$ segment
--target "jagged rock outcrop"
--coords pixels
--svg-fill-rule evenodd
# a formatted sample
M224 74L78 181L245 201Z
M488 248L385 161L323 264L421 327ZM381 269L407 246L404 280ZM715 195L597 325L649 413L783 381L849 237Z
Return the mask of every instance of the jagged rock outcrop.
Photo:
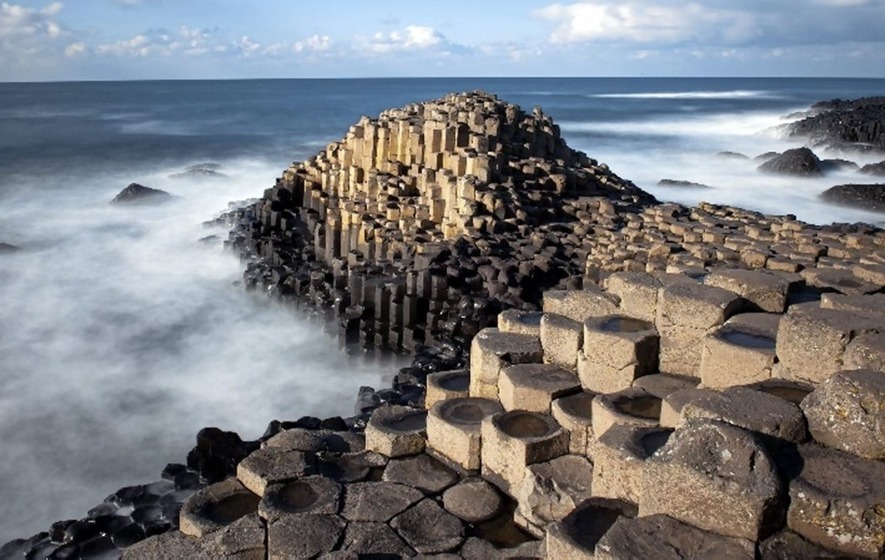
M799 148L788 150L770 159L758 167L759 171L778 174L801 176L818 176L823 174L824 170L821 160L815 155L813 151L806 147Z
M824 200L845 206L849 206L867 210L885 212L885 184L844 184L832 187L821 193L820 197Z
M853 100L833 100L821 102L812 106L811 115L787 126L788 135L809 138L813 145L840 149L874 151L885 151L885 97L869 97Z
M111 204L124 205L131 205L154 204L165 201L171 198L170 193L162 190L144 186L137 183L132 183L126 187L112 199Z

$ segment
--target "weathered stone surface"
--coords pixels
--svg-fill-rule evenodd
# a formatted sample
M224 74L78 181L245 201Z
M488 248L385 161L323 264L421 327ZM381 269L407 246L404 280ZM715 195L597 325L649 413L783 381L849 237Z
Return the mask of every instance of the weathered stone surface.
M596 287L589 286L582 290L548 290L543 293L543 312L558 315L572 320L581 323L590 318L617 313L618 300L617 296L607 293Z
M610 393L629 388L637 378L658 371L659 336L653 325L644 321L624 316L611 315L585 320L583 333L584 341L583 345L584 351L578 355L578 372L582 387L590 392Z
M414 488L389 482L361 482L347 485L345 489L344 498L341 515L349 521L386 522L419 501L424 497L422 492Z
M829 551L804 539L792 531L784 530L770 537L759 544L759 560L805 560L811 558L819 560L844 559L845 555Z
M615 393L597 395L592 402L592 420L594 437L598 439L612 426L618 424L626 424L647 427L658 427L661 411L661 399L640 388L632 387Z
M750 433L730 425L710 420L695 420L687 422L670 437L667 444L646 461L643 477L642 492L639 503L640 515L645 516L661 513L697 527L724 535L755 541L783 526L782 485L776 469L764 448Z
M816 302L792 305L781 319L777 339L776 351L781 367L778 371L781 377L814 383L820 383L833 374L843 369L842 363L846 347L853 338L870 332L880 332L884 327L885 319L876 320L860 314L830 309L822 309Z
M561 428L551 416L525 411L511 411L488 416L482 420L482 477L492 482L508 493L513 493L526 473L525 467L535 463L547 461L566 453L568 449L568 432Z
M635 518L620 517L599 541L595 550L595 558L602 560L619 560L629 558L652 558L664 560L682 560L688 558L722 558L751 560L755 558L755 550L752 542L744 539L732 538L703 530L681 522L665 515L651 515Z
M447 552L454 550L464 542L464 527L462 521L446 511L431 499L425 499L410 509L394 518L391 522L391 527L414 549L420 553L429 554Z
M885 462L861 459L837 450L831 450L815 444L798 446L798 457L790 461L790 466L799 473L792 473L789 488L790 504L787 516L788 527L805 538L826 548L871 558L880 558L885 552L885 516L882 509L885 502Z
M198 539L177 531L170 531L141 541L123 549L121 557L126 560L163 560L175 558L186 558L196 560L216 560L225 559L248 560L262 560L266 558L265 529L259 518L253 514L245 516L225 527Z
M714 390L702 388L690 388L674 391L662 399L660 413L660 427L673 428L678 426L681 422L682 411L686 404L695 399L700 399L707 398L707 396L715 394Z
M426 437L426 411L404 406L386 405L375 410L368 421L365 432L366 436L366 449L390 457L400 457L418 454L424 450Z
M474 560L537 559L545 557L542 541L529 541L511 546L507 546L500 548L497 547L487 540L475 537L471 537L466 540L459 553L464 560Z
M294 514L283 516L268 525L267 532L268 559L273 560L284 560L292 558L313 558L330 551L337 545L347 525L345 521L336 515L308 514Z
M823 308L854 312L876 314L880 315L885 314L885 294L881 293L864 295L846 295L841 293L831 292L821 294L820 306Z
M660 336L660 351L659 362L661 372L698 376L701 356L701 340L711 329L721 326L727 319L740 310L743 304L741 299L735 293L719 288L697 284L676 283L662 288L659 292L655 323Z
M860 369L866 369L878 371L885 371L885 328L878 332L869 332L856 337L847 345L843 358L843 368L847 370Z
M539 538L543 536L543 528L549 523L561 520L570 513L580 504L591 497L594 465L587 458L574 455L564 455L549 461L528 466L526 474L514 493L518 503L518 510L522 517L532 525L526 528L532 533L533 526L541 529Z
M568 370L574 371L577 366L577 358L583 344L583 329L581 323L565 317L551 313L544 313L541 320L540 331L540 339L544 355L543 359L545 363L557 365Z
M820 159L807 147L802 147L788 150L776 156L759 166L757 170L770 173L800 176L821 176L823 172Z
M264 447L253 452L237 465L237 477L242 484L251 491L259 496L263 496L267 487L272 484L288 481L313 473L315 469L314 454L297 451L291 451L278 447Z
M826 201L846 206L854 207L866 210L885 212L885 184L881 183L877 184L858 184L842 184L831 187L820 194L820 198Z
M637 378L633 383L633 387L642 388L657 398L662 399L677 391L694 388L699 384L699 379L691 377L668 374L652 374Z
M826 290L830 290L834 289L846 295L857 295L872 294L880 289L881 285L874 284L864 281L856 276L851 270L832 268L806 268L800 273L809 285Z
M515 410L519 409L537 412L549 412L551 403L554 399L574 393L580 390L581 385L576 374L557 365L549 364L521 364L504 368L501 372L498 384L499 399L505 410Z
M785 400L799 406L804 399L813 390L813 386L807 383L777 378L771 378L771 379L748 385L747 388L765 393Z
M709 388L723 388L754 383L770 379L776 358L775 350L779 315L763 313L748 313L734 316L722 326L704 337L699 372L703 386Z
M340 547L341 551L348 554L345 558L351 560L373 555L381 557L388 555L398 558L403 557L410 557L415 555L415 551L405 544L389 525L385 523L369 522L350 522L345 531Z
M387 464L388 458L383 455L369 451L361 451L363 452L336 454L320 454L317 459L317 471L322 475L342 484L347 483L363 481L372 476L373 472L382 468Z
M593 477L592 496L623 500L633 503L639 503L642 487L643 470L647 459L666 443L672 432L671 429L652 428L622 424L613 426L604 433L593 447Z
M655 319L658 294L661 284L660 280L651 274L644 272L625 272L615 272L606 279L606 287L608 292L619 297L620 301L618 313L652 323Z
M180 531L188 535L199 537L218 530L247 515L254 514L257 510L260 498L245 487L236 478L231 478L209 486L197 492L185 501L180 512Z
M481 465L481 445L482 439L481 422L486 417L503 411L503 407L495 400L468 397L437 402L429 411L427 420L428 452L463 470L470 472L478 470Z
M541 322L543 314L539 312L514 309L509 309L499 314L498 319L498 328L501 332L532 335L536 337L540 337L541 331Z
M778 397L743 387L732 387L720 392L710 392L699 396L686 403L681 412L681 425L694 419L711 419L720 421L773 438L778 441L798 443L807 439L806 423L801 410L796 405Z
M555 399L551 406L551 413L555 420L565 429L569 431L569 453L585 456L588 452L588 445L593 439L592 410L592 402L596 394L588 392L580 392L575 394Z
M459 478L455 472L439 461L426 454L420 454L413 457L391 460L384 471L383 480L416 488L427 494L438 494L458 482Z
M342 491L341 485L328 478L320 476L308 476L297 480L279 484L274 484L268 487L258 506L258 512L261 518L269 522L273 521L284 515L297 514L335 514L339 513Z
M476 478L463 481L445 491L442 496L443 505L448 512L468 523L481 523L493 519L501 512L503 504L500 493L491 485L480 478Z
M473 339L471 343L470 360L470 397L497 399L498 375L503 367L523 363L538 363L542 361L543 355L540 339L532 335L525 334L505 333L493 328L487 328L479 332Z
M363 434L347 431L335 431L323 429L315 430L310 430L302 428L294 428L281 431L266 441L262 447L271 447L286 451L299 451L307 453L314 453L324 451L339 453L352 453L364 450L365 446L365 438Z
M436 402L447 399L456 398L460 398L469 396L470 375L468 370L455 370L453 371L437 372L427 375L425 395L425 408L430 409Z
M768 271L762 270L725 269L714 271L703 279L705 284L725 289L733 292L743 298L761 311L772 313L782 313L786 306L787 296L790 286L790 282L785 276Z
M802 410L807 418L809 430L816 441L833 448L871 459L885 459L885 371L856 370L837 373L819 385L802 403Z
M545 537L547 558L560 558L572 560L588 560L594 558L594 551L598 542L609 530L616 521L622 517L634 518L638 512L635 505L627 502L602 498L591 498L578 507L561 521L548 524Z

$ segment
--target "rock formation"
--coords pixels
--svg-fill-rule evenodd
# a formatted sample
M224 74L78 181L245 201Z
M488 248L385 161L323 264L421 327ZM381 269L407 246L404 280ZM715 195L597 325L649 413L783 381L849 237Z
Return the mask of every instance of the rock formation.
M131 183L113 198L110 204L125 205L132 205L153 204L166 201L171 198L171 195L165 191L144 186L137 183Z
M822 102L813 105L809 116L787 126L788 135L808 138L813 145L846 150L875 151L885 151L885 97L870 97L853 100L834 100Z
M820 197L830 202L872 211L885 212L885 184L846 184L834 186L821 193Z

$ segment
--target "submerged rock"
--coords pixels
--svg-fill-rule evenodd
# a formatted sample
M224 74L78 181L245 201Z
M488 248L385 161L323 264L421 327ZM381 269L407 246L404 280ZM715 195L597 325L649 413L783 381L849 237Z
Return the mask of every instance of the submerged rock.
M769 173L799 176L815 176L823 174L824 168L820 159L808 147L803 147L785 151L785 152L770 159L757 168L760 171Z
M663 187L688 188L703 189L710 189L714 187L700 183L693 182L684 180L662 179L657 184L658 186Z
M865 174L879 176L885 176L885 161L881 161L879 162L865 165L859 169L859 172Z
M227 175L218 171L221 167L220 164L209 162L189 166L183 171L169 175L170 178L177 179L206 179L227 178Z
M20 250L20 248L14 245L4 242L0 242L0 254L7 254L16 252Z
M171 194L165 191L144 186L137 183L132 183L118 193L110 204L136 205L161 203L171 199Z
M885 184L845 184L834 186L821 193L820 198L829 202L862 209L880 212L885 212Z

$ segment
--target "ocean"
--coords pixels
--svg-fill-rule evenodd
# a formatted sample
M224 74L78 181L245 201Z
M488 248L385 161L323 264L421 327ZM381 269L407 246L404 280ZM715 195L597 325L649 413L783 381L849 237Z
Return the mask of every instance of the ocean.
M224 229L203 226L234 201L259 196L291 162L305 159L340 137L362 116L459 91L484 89L529 111L538 105L558 123L569 145L610 166L613 171L664 200L732 204L774 214L792 213L811 223L863 221L881 223L884 215L821 204L816 195L832 185L864 179L848 171L813 180L759 175L752 161L717 157L717 151L732 151L751 156L801 145L801 140L785 140L776 127L818 100L885 94L885 80L813 79L462 79L175 81L52 83L0 83L0 241L20 248L0 258L0 542L46 530L53 520L80 517L118 487L156 480L166 462L183 462L199 428L212 425L239 432L245 439L259 437L270 420L351 414L359 386L389 384L397 364L345 356L335 338L314 321L241 288L242 263L223 249ZM131 182L169 191L175 200L157 207L116 207L107 203ZM708 189L657 187L660 179L685 180L712 186ZM822 157L845 157L863 165L883 157L820 153ZM218 166L215 174L181 174L191 166Z

